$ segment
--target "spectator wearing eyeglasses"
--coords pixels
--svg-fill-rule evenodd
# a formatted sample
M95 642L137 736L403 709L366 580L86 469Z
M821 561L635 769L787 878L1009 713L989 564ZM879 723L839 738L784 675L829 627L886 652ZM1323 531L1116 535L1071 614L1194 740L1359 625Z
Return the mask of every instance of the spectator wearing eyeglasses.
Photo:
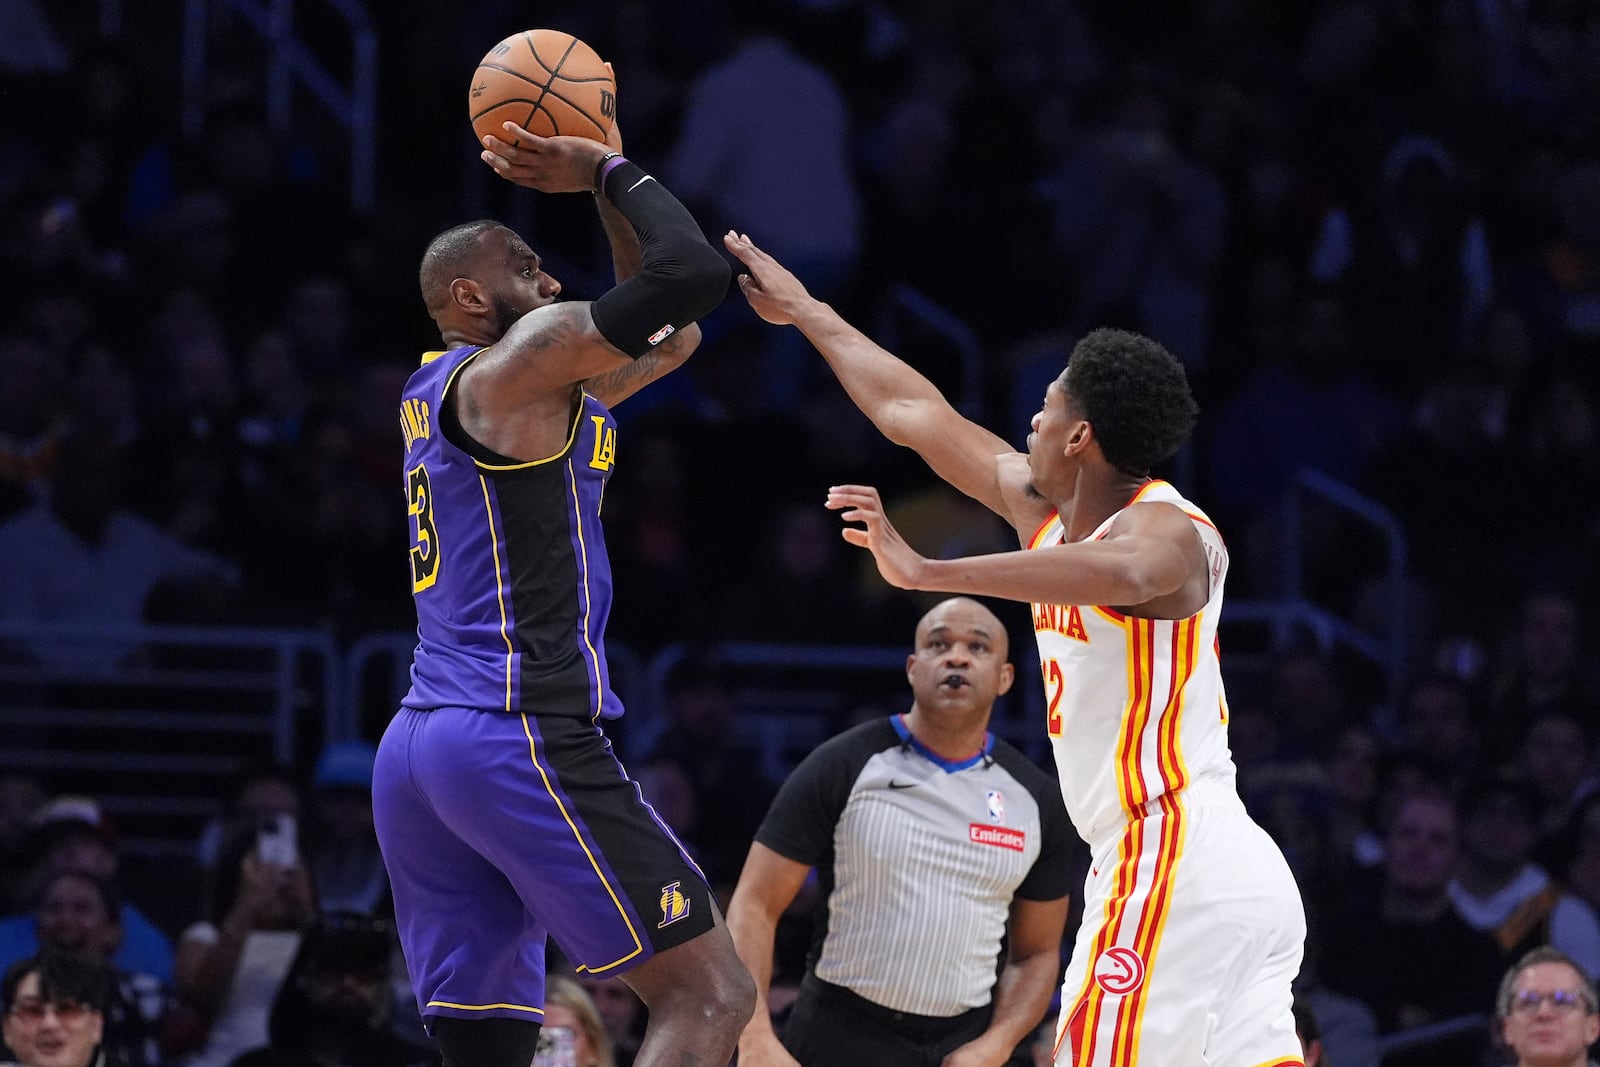
M1549 946L1534 949L1522 957L1506 974L1500 986L1496 1012L1505 1046L1516 1056L1516 1067L1585 1067L1592 1064L1588 1051L1600 1035L1600 999L1595 985L1569 956Z
M48 951L13 964L0 981L0 998L3 1002L3 1038L17 1067L87 1067L96 1062L104 1028L104 1008L113 978L108 963L84 953Z

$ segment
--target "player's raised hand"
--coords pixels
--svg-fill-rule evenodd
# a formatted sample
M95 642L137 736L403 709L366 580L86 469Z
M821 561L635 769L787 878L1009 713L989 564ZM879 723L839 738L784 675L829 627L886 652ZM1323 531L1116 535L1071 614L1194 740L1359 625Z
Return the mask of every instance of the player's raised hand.
M503 178L516 184L547 193L570 192L587 192L593 189L599 160L610 148L604 143L584 137L569 136L540 137L510 121L503 124L504 134L484 136L482 159Z
M841 512L840 518L846 522L861 522L865 528L845 527L842 532L846 541L871 551L881 574L888 583L899 588L917 589L916 578L926 560L907 545L886 517L878 491L871 486L844 485L830 487L826 500L827 508Z
M723 237L725 247L743 263L750 273L739 275L738 285L751 306L765 321L777 325L794 324L800 307L812 299L803 284L788 270L752 242L747 235L730 230Z

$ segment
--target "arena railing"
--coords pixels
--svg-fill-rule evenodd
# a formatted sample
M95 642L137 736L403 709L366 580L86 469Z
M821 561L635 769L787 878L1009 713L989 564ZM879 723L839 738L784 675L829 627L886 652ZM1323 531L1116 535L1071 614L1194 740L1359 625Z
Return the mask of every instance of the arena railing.
M1431 1046L1454 1041L1476 1032L1486 1036L1492 1019L1488 1014L1478 1013L1453 1018L1415 1027L1382 1037L1378 1041L1379 1062L1387 1062L1391 1056L1404 1057L1406 1063L1419 1063Z
M417 644L416 632L373 632L354 641L343 653L338 663L339 689L345 698L329 710L329 734L346 739L364 738L376 741L409 688L412 657ZM628 715L642 718L649 714L646 697L636 696L645 673L640 657L623 642L608 640L605 647L612 684L627 702Z
M374 209L376 201L377 95L378 36L365 5L358 0L318 0L343 22L349 33L352 52L350 85L345 84L302 42L295 29L296 0L185 0L182 49L183 131L191 139L201 136L208 93L204 90L209 60L209 29L215 11L236 17L259 37L265 46L265 84L267 117L274 131L282 135L290 130L292 97L296 88L304 89L348 130L350 143L350 197L352 206L363 213Z
M1300 606L1301 618L1319 617L1319 625L1339 644L1349 648L1379 667L1385 675L1387 696L1391 704L1399 698L1404 684L1410 638L1407 540L1401 521L1388 509L1318 469L1301 468L1285 491L1282 501L1282 520L1285 533L1283 560L1283 598ZM1317 507L1329 508L1342 517L1356 521L1374 530L1384 543L1386 570L1383 576L1386 598L1383 633L1374 633L1314 602L1307 591L1307 520Z
M200 826L219 809L232 777L250 763L270 759L292 764L308 763L322 743L336 735L326 709L339 707L337 651L331 636L317 631L163 626L107 628L12 622L0 623L0 729L7 740L0 748L0 768L36 773L57 793L81 793L95 797L118 827L125 853L152 858L190 850Z

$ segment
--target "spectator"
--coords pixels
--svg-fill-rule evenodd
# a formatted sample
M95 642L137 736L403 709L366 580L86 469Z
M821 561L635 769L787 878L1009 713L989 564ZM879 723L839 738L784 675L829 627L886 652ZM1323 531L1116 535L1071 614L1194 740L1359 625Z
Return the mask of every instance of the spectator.
M0 980L0 1008L3 1012L3 1040L16 1059L16 1067L89 1067L96 1064L105 1022L104 1008L112 979L105 961L83 953L48 952L13 963Z
M388 878L373 826L371 784L376 747L366 742L344 742L327 745L319 756L312 778L312 805L314 827L307 861L323 911L380 914L390 909Z
M760 771L755 753L736 739L734 701L720 664L700 659L687 663L672 679L667 693L666 728L651 747L646 763L671 762L687 773L693 790L694 808L701 816L691 830L700 851L698 857L713 885L731 885L757 826L776 790Z
M1478 781L1466 794L1460 807L1463 831L1461 856L1448 891L1458 914L1473 928L1492 936L1509 958L1516 958L1539 944L1549 944L1572 957L1590 978L1600 973L1600 922L1591 906L1566 891L1530 858L1538 835L1541 798L1537 790L1519 778L1501 775Z
M1413 752L1424 754L1444 767L1454 770L1458 776L1471 776L1477 767L1479 758L1479 739L1468 686L1452 676L1432 675L1414 682L1403 698L1400 708L1400 742L1402 747Z
M631 1067L638 1050L643 1027L643 1004L628 985L617 977L604 978L585 973L578 976L578 981L593 1002L605 1029L607 1041L612 1049L615 1067Z
M213 872L218 853L224 841L285 816L299 822L303 815L303 801L298 777L290 768L276 762L266 761L249 766L237 777L228 797L224 813L208 822L202 831L197 846L197 854L201 869L209 875Z
M25 334L9 331L0 334L0 366L6 367L11 384L0 396L0 520L8 519L35 501L45 487L67 426L63 369L43 343Z
M117 895L109 882L83 872L63 871L47 881L35 911L39 944L44 951L82 952L109 962L122 939ZM116 1067L158 1067L163 1057L157 1041L169 1003L169 987L153 975L120 971L112 964L112 982L104 1007L104 1031L102 1043L108 1062Z
M7 914L25 906L20 886L26 862L26 847L29 828L36 813L46 802L48 795L39 779L27 771L0 771L0 914Z
M1600 913L1600 790L1593 790L1577 805L1569 819L1562 850L1559 854L1559 870L1564 871L1567 883L1572 892Z
M859 194L850 154L852 129L851 104L831 75L791 47L765 4L740 3L727 6L728 25L735 38L730 55L702 72L688 89L680 135L664 174L686 203L706 206L705 217L733 220L762 236L805 282L825 298L839 293L854 268L859 252ZM820 372L801 346L779 342L768 346L763 375L765 406L787 407Z
M36 900L44 885L57 874L67 870L84 872L109 883L114 883L122 865L116 837L97 802L87 797L62 795L44 805L35 814L25 850L31 858L27 874L22 880L25 900ZM121 902L118 921L123 936L110 960L117 969L132 974L148 974L166 984L174 977L174 949L166 935L131 902ZM36 918L30 913L0 918L0 967L38 952Z
M1516 1067L1584 1067L1592 1063L1587 1052L1600 1036L1600 1003L1594 982L1573 961L1558 950L1547 946L1535 949L1522 956L1506 973L1496 999L1496 1015L1504 1044L1516 1057Z
M192 1051L187 1067L226 1067L235 1057L268 1042L268 1019L274 998L298 950L304 929L316 918L316 905L309 874L303 863L283 864L264 856L255 830L247 828L226 844L220 854L208 909L210 917L187 928L180 937L176 967L177 1002L167 1038L176 1051Z
M390 978L394 943L388 924L359 913L340 912L326 914L306 930L294 959L272 1001L267 1044L234 1058L231 1067L433 1067L440 1061L433 1050L402 1039L389 1028L395 1002Z
M1527 723L1544 712L1577 713L1600 702L1600 679L1595 661L1582 655L1583 618L1578 601L1569 591L1555 588L1537 588L1524 596L1516 616L1516 624L1491 678L1489 700L1493 721L1508 724Z
M215 556L195 550L124 507L120 499L124 475L120 451L88 431L78 431L62 441L51 480L50 497L0 526L0 554L14 566L11 578L0 586L0 620L46 626L60 624L117 629L141 625L151 593L164 583L179 583L196 592L207 582L213 592L228 585L237 577L230 565ZM137 645L117 640L85 641L37 638L18 646L29 659L82 676L112 673L136 654Z
M566 1031L573 1050L573 1067L618 1067L607 1030L594 1003L579 982L565 975L555 975L550 978L547 986L545 1012L541 1040L546 1035L557 1036L558 1031ZM541 1061L535 1057L535 1067L542 1067Z
M1323 936L1324 976L1330 987L1361 998L1377 1015L1382 1033L1389 1034L1411 1027L1465 1016L1481 1010L1501 969L1504 957L1491 939L1468 926L1454 911L1448 891L1449 879L1460 852L1460 836L1455 807L1448 795L1436 790L1414 791L1400 801L1386 835L1382 883L1376 905L1369 910L1358 905L1342 915L1332 916ZM1450 1062L1465 1062L1472 1049L1451 1048L1464 1057Z
M1304 1042L1307 1035L1303 1028L1302 1012L1313 1018L1316 1024L1315 1036L1321 1047L1320 1060L1324 1067L1331 1063L1346 1067L1379 1067L1381 1057L1376 1017L1370 1008L1360 1000L1329 988L1322 980L1321 960L1325 941L1321 912L1315 903L1307 908L1308 933L1305 954L1300 973L1294 981L1294 1001L1297 1030ZM1308 1056L1305 1067L1314 1067Z
M1554 707L1531 715L1526 721L1525 732L1515 750L1515 769L1543 795L1539 830L1541 839L1554 840L1561 834L1574 807L1585 791L1593 750L1591 727L1575 713Z
M1301 1043L1304 1056L1304 1067L1331 1067L1324 1054L1320 1029L1315 1015L1309 1005L1301 997L1296 997L1293 1004L1293 1011L1296 1024L1296 1033Z
M1346 863L1362 869L1372 868L1382 861L1382 842L1376 827L1376 812L1379 796L1381 762L1383 751L1378 735L1367 725L1354 724L1341 731L1326 759L1331 797L1329 820L1334 847Z

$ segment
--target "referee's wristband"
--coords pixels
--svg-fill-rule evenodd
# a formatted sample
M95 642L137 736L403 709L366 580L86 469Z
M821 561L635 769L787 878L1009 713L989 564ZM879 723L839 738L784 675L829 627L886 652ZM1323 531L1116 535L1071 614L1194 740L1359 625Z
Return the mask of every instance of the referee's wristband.
M627 161L618 151L607 151L596 163L593 193L603 194L605 179L611 170Z

